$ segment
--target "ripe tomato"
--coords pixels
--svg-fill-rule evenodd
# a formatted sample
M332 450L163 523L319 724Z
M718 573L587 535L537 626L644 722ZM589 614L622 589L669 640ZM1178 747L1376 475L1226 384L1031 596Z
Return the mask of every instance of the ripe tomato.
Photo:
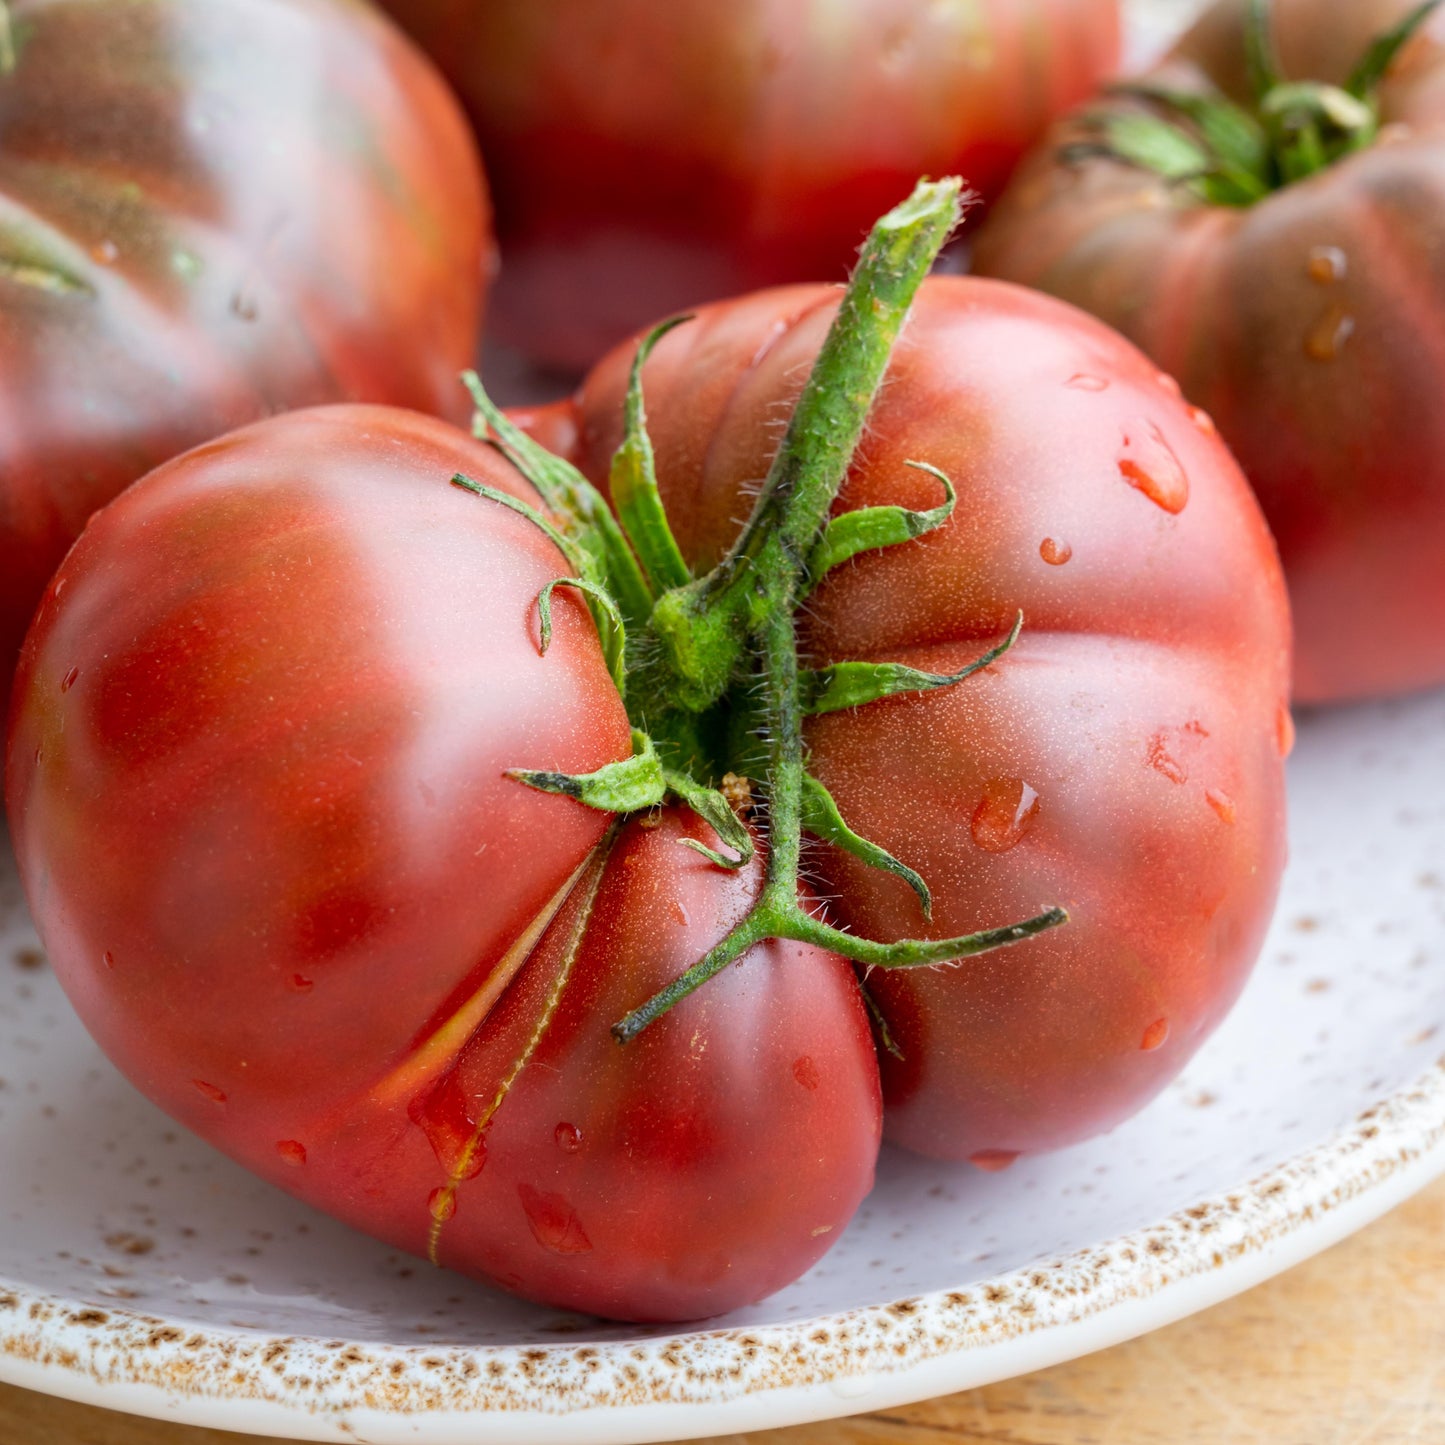
M837 505L931 507L939 485L906 464L925 460L955 479L958 508L937 532L839 568L811 596L802 639L814 665L874 658L944 674L967 664L1023 610L1023 635L1006 657L965 684L816 718L810 725L811 764L852 827L922 873L934 891L932 924L904 883L827 847L811 855L822 893L840 922L866 937L953 936L1062 903L1073 921L1019 948L944 969L870 974L869 982L904 1057L882 1056L887 1136L920 1152L991 1162L1080 1140L1123 1120L1173 1078L1221 1019L1247 978L1271 913L1284 858L1283 755L1288 749L1288 615L1275 549L1244 480L1210 427L1138 352L1096 322L1047 298L993 282L953 278L924 282ZM695 568L712 565L728 545L835 310L835 289L784 289L709 308L662 339L646 369L648 412L661 489L682 551ZM529 417L600 485L617 442L630 353L625 347L600 364L574 400Z
M352 398L386 401L456 415L465 399L454 380L475 349L488 230L487 201L466 125L432 68L402 37L363 7L331 0L95 0L82 4L14 0L6 7L14 61L0 78L0 701L3 705L22 635L46 582L91 512L151 468L198 442L282 408Z
M387 8L437 60L459 91L476 125L496 192L504 263L495 312L499 333L540 360L580 370L633 329L666 312L763 285L843 276L871 220L923 174L957 173L990 197L1051 118L1085 97L1118 60L1119 0L851 0L732 0L726 4L633 0L382 0Z
M697 818L672 810L610 829L606 816L503 776L513 766L585 772L630 753L630 725L577 594L556 594L550 650L538 655L536 595L568 568L554 544L522 518L446 485L457 470L536 500L498 454L438 421L380 407L293 412L195 449L137 484L94 518L48 590L21 662L6 784L18 859L48 953L84 1021L121 1069L163 1108L263 1176L389 1242L557 1305L640 1319L692 1318L753 1301L801 1273L835 1238L871 1184L882 1115L869 1026L847 964L803 945L772 941L622 1050L607 1027L704 953L757 891L760 865L727 874L678 843L710 836Z
M1191 121L1173 131L1178 174L1162 175L1121 155L1139 126L1178 118L1178 109L1134 96L1111 96L1051 135L978 235L976 265L989 274L1041 287L1088 309L1120 329L1183 383L1185 394L1212 413L1252 482L1280 545L1298 626L1295 695L1308 702L1399 692L1445 682L1445 416L1440 405L1445 356L1435 336L1445 300L1439 241L1445 225L1445 14L1438 11L1378 82L1342 89L1373 41L1417 10L1411 0L1275 0L1272 31L1283 75L1328 86L1265 86L1258 100L1247 75L1243 0L1219 0L1144 85L1183 95L1187 104L1227 96L1240 105L1264 178L1235 191ZM1325 163L1279 165L1283 137L1300 133L1313 103L1334 110L1308 121Z

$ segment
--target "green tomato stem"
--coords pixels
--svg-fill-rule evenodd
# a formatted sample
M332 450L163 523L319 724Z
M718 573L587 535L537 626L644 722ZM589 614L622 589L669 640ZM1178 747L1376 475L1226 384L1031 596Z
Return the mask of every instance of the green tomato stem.
M751 638L770 615L792 612L806 575L807 563L848 471L897 338L917 290L961 214L959 180L921 183L911 198L881 220L870 235L826 341L800 397L748 523L725 559L708 576L659 598L650 623L667 677L663 688L675 704L699 712L717 703L738 675Z
M1277 190L1302 182L1375 143L1380 129L1380 87L1397 56L1445 0L1422 0L1388 31L1374 38L1344 86L1283 78L1271 31L1272 0L1248 0L1244 31L1245 58L1253 94L1253 105L1241 107L1216 91L1182 91L1147 81L1113 88L1115 93L1141 101L1149 109L1106 113L1084 118L1096 135L1066 147L1065 157L1106 156L1187 187L1209 204L1250 207Z

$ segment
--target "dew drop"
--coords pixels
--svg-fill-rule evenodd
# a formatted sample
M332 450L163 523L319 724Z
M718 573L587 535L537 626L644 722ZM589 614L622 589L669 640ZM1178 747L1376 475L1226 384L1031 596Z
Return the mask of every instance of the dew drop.
M192 1084L201 1094L214 1103L223 1104L227 1102L227 1094L215 1085L200 1079L192 1079Z
M796 1082L809 1092L816 1091L820 1082L820 1076L816 1065L811 1056L804 1056L797 1058L792 1065L792 1074Z
M60 691L63 695L69 691L77 680L79 675L79 671L78 667L72 667L65 675L62 679L60 685Z
M994 778L985 783L983 796L972 817L971 832L975 844L986 851L1000 853L1008 852L1021 841L1030 828L1039 809L1039 795L1029 784L1017 778Z
M1182 396L1182 387L1176 378L1169 373L1159 372L1156 378L1159 385L1167 392L1173 396L1178 397Z
M1306 335L1304 343L1305 352L1311 359L1324 363L1332 362L1337 359L1355 332L1357 321L1337 302L1330 307Z
M679 900L673 900L671 907L671 911L674 918L679 925L686 926L689 922L689 915L684 905Z
M1295 748L1296 730L1291 711L1287 704L1281 704L1276 719L1276 739L1278 751L1281 758L1288 758Z
M314 981L298 973L291 976L290 986L295 992L308 993L314 988Z
M1348 272L1348 257L1342 249L1336 246L1320 245L1310 251L1306 267L1308 278L1321 285L1332 285L1346 278Z
M1188 779L1187 767L1169 751L1169 743L1166 734L1162 732L1155 735L1150 742L1148 752L1148 761L1151 767L1175 784L1184 784Z
M303 1144L295 1140L284 1140L277 1142L275 1147L280 1158L287 1164L294 1167L303 1166L307 1161L307 1152Z
M1086 392L1099 393L1107 390L1110 384L1107 379L1088 373L1076 373L1066 384L1069 388Z
M1020 1156L1019 1151L989 1149L976 1152L970 1156L969 1162L982 1171L992 1173L1002 1172L1012 1166Z
M1237 821L1237 807L1232 797L1221 790L1215 789L1209 789L1206 793L1206 800L1223 823L1232 827Z
M580 1129L576 1126L565 1121L557 1124L554 1133L554 1140L557 1146L565 1152L574 1153L580 1149L582 1142L582 1135Z
M457 1208L455 1190L449 1186L433 1188L428 1197L427 1205L432 1218L439 1223L444 1223L454 1217Z
M1199 407L1190 407L1190 418L1198 430L1203 434L1209 436L1217 435L1217 426L1209 412Z
M448 1073L441 1083L414 1098L408 1106L408 1117L423 1130L440 1166L454 1184L475 1178L485 1166L487 1155L485 1139L479 1132L472 1116L479 1101L458 1082L455 1073Z
M1160 1049L1169 1037L1170 1027L1168 1019L1161 1017L1150 1024L1144 1032L1141 1043L1141 1051L1152 1052Z
M68 578L60 577L55 580L53 588L52 596L58 599L67 585Z
M105 239L92 246L89 253L93 261L102 266L109 266L114 264L119 257L119 247L111 240Z
M1039 549L1040 555L1044 562L1052 566L1061 566L1070 561L1073 555L1072 546L1068 543L1048 536L1041 543Z
M108 950L103 953L103 963L107 970L114 970L116 963L114 953Z
M1157 423L1141 419L1126 429L1118 464L1119 472L1128 483L1168 513L1176 515L1184 511L1189 499L1189 483L1182 464Z
M533 1236L542 1247L558 1255L572 1255L590 1252L593 1247L575 1211L562 1195L538 1191L524 1182L518 1185L518 1193Z

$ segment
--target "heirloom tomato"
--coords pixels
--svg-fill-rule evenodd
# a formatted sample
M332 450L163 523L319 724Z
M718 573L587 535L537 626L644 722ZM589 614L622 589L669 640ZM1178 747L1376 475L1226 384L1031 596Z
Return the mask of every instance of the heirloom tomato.
M1297 627L1295 691L1302 701L1326 701L1406 691L1445 682L1445 368L1445 251L1445 13L1409 0L1278 0L1251 10L1243 0L1218 0L1157 69L1064 123L1025 167L978 237L976 264L985 273L1037 286L1091 311L1124 332L1181 382L1187 397L1210 411L1253 485L1280 546Z
M485 192L466 124L431 66L392 26L362 6L331 0L12 0L0 9L0 528L0 706L4 703L20 642L44 585L92 511L157 464L208 438L286 407L361 398L456 414L455 374L475 349L489 224Z
M102 1045L152 1098L263 1175L383 1238L545 1302L636 1319L688 1318L752 1301L802 1271L835 1239L871 1182L884 1105L868 1014L880 1038L893 1137L917 1149L985 1164L1086 1137L1136 1109L1174 1075L1230 1005L1257 951L1282 867L1288 620L1273 543L1229 454L1141 354L1060 303L992 282L922 279L958 216L958 182L925 185L875 227L848 290L791 287L708 308L605 361L574 400L520 418L567 456L544 450L474 386L492 448L408 412L353 407L294 413L233 433L163 466L97 515L53 579L24 647L8 746L7 794L25 889L55 968Z
M632 330L672 309L774 283L842 278L871 222L922 174L957 173L986 197L998 193L1012 166L1053 117L1087 96L1119 57L1119 0L727 0L383 0L385 7L423 44L456 86L475 123L495 190L504 263L496 299L496 327L509 342L545 362L579 370Z
M1068 306L997 282L937 277L923 284L840 499L840 507L930 506L939 484L906 464L925 460L951 477L959 495L951 520L918 542L861 557L821 582L802 620L802 645L816 667L861 657L949 675L1024 614L1022 635L1007 656L962 685L816 717L808 726L813 768L852 827L919 871L934 891L931 926L906 884L827 847L810 856L830 912L857 934L953 936L1062 903L1072 922L1020 948L942 970L875 972L868 982L903 1056L881 1055L889 1138L925 1153L992 1162L1085 1139L1130 1115L1174 1077L1230 1007L1252 966L1272 911L1284 855L1283 756L1288 747L1288 615L1274 546L1238 469L1205 420L1127 342ZM837 305L833 288L782 289L709 308L661 340L646 369L649 420L661 490L684 554L697 570L722 556ZM599 483L618 440L629 353L623 348L599 365L576 398L533 419Z

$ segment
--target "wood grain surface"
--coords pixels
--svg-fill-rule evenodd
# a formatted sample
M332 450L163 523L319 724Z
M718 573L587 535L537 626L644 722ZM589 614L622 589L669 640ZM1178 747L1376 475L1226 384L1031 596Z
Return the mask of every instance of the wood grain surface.
M1235 1300L1161 1331L1080 1361L980 1390L875 1414L791 1429L728 1437L717 1445L1115 1445L1430 1445L1445 1441L1445 1185L1443 1181L1374 1226L1303 1266ZM124 1417L0 1385L0 1445L264 1445L254 1437Z

